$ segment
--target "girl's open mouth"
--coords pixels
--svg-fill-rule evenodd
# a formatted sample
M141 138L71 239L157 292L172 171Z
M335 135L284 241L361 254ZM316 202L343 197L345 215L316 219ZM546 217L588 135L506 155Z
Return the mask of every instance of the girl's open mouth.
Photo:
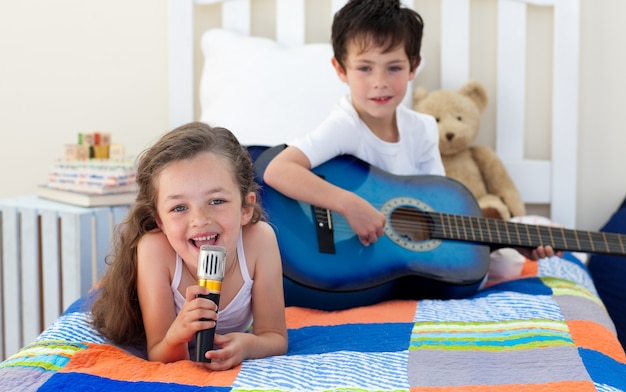
M214 245L216 244L219 237L218 234L215 234L210 236L198 237L190 239L190 241L193 245L195 247L199 248L203 245Z

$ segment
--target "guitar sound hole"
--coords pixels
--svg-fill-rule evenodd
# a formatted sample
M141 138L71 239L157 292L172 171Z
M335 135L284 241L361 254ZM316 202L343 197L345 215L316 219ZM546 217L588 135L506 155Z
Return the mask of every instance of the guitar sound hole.
M416 208L412 207L401 207L393 210L390 216L391 225L396 232L402 237L409 241L420 242L430 239L432 232L432 223L428 216Z

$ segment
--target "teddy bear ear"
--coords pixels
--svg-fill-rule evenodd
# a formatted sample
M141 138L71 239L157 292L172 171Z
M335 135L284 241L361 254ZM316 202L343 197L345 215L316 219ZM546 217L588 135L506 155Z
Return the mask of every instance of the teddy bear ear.
M425 98L428 94L428 92L424 87L420 86L418 86L414 91L413 99L413 103L414 105Z
M475 103L481 113L486 108L488 101L487 93L484 87L478 81L470 80L460 88L459 93L468 97Z

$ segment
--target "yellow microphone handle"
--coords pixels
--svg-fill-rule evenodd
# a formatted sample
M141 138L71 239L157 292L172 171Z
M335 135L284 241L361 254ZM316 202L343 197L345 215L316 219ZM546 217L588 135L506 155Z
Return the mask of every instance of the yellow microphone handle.
M221 292L222 281L218 280L200 278L198 281L198 284L203 287L207 288L210 292L219 293Z

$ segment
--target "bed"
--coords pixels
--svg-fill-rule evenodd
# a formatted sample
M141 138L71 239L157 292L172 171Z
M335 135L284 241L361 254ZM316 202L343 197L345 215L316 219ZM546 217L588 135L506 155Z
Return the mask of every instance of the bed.
M288 306L286 312L290 347L286 355L247 361L227 372L209 372L190 360L169 364L148 362L127 349L111 345L89 325L89 304L97 290L83 295L33 341L0 364L0 390L29 390L272 391L403 391L590 390L611 391L626 390L626 355L580 253L566 252L563 256L519 263L519 276L492 278L469 294L449 299L387 298L356 306L340 306L333 310L314 305L324 302L310 293L305 296L312 306ZM171 127L196 119L230 127L255 156L314 125L346 90L332 73L329 61L331 53L327 43L310 43L310 20L324 31L330 27L330 15L344 3L340 0L324 1L170 0ZM496 147L528 205L548 205L549 220L575 228L575 160L577 123L564 114L577 111L578 1L493 0L487 14L497 18L498 81L491 83L497 91L495 122L497 126ZM480 20L485 1L455 0L404 1L425 13L442 32L433 38L435 50L426 49L425 65L415 83L435 83L434 88L457 88L470 77L471 52L485 50L469 46L470 17ZM545 6L553 22L550 97L551 150L548 159L527 158L524 151L526 90L524 75L526 36L527 17L541 12ZM198 34L200 18L218 21L218 27ZM269 31L258 28L258 20L277 22ZM194 69L199 52L205 60L197 78ZM361 293L333 293L333 301ZM275 39L254 36L259 30ZM432 82L432 75L440 75L439 82Z

